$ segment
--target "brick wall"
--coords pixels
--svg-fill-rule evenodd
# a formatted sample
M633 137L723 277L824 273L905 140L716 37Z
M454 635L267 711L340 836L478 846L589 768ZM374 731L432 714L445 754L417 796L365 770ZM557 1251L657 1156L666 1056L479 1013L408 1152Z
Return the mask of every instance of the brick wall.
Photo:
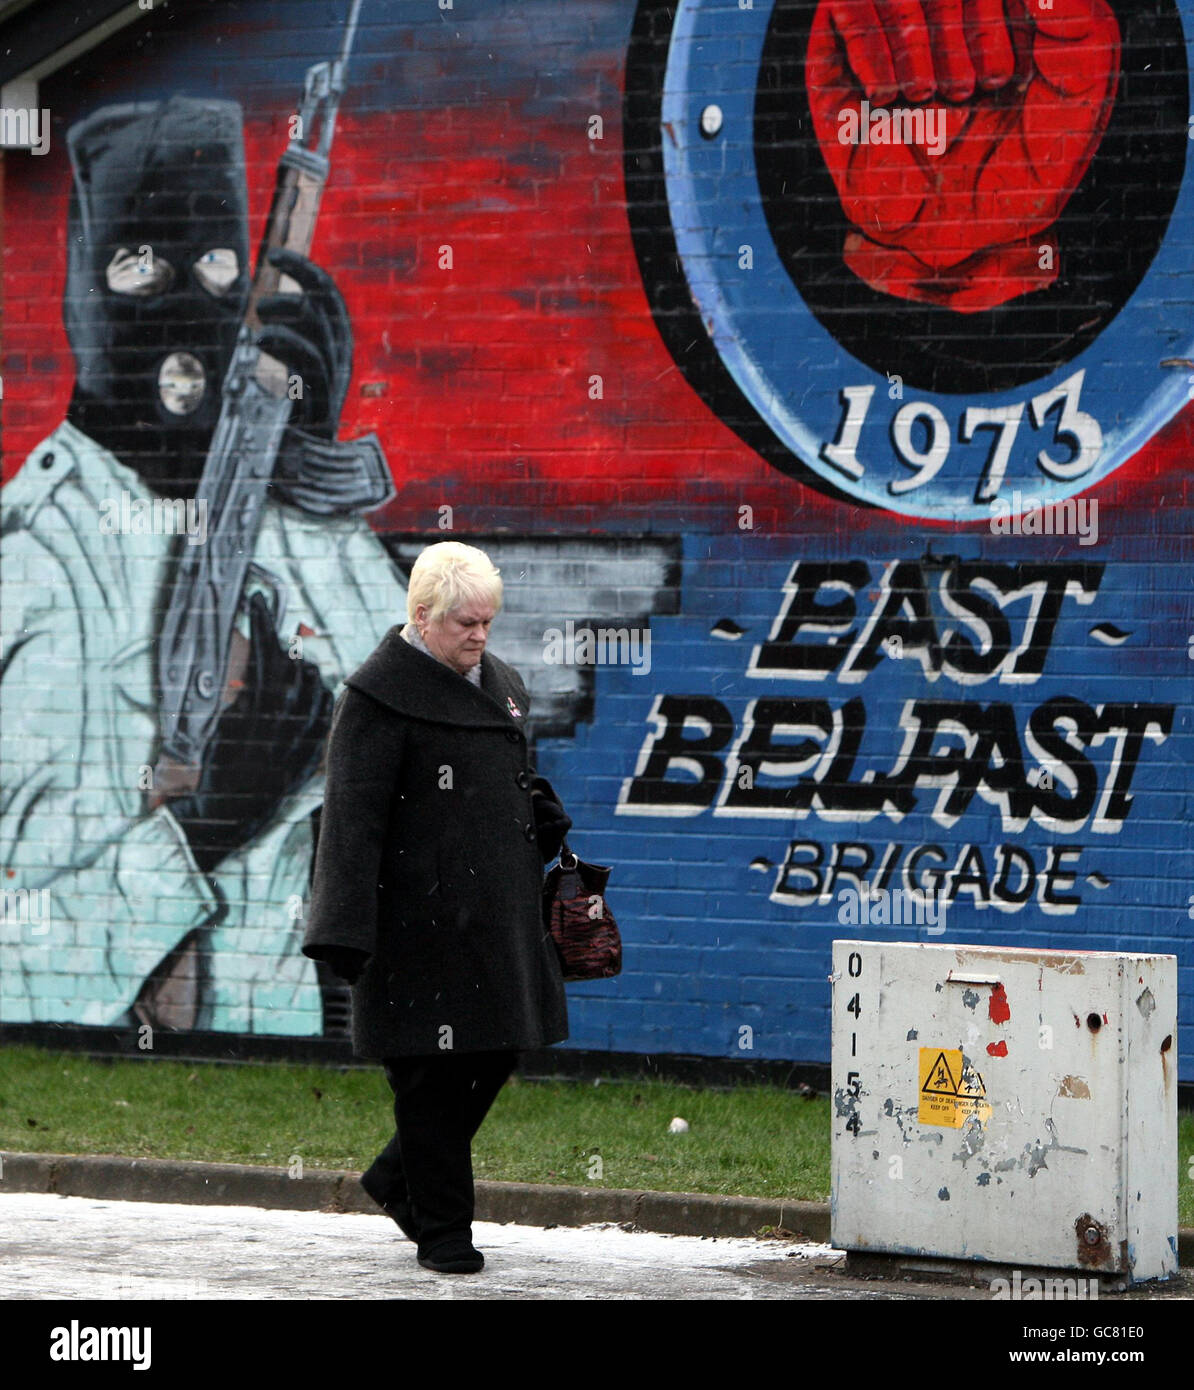
M583 856L616 866L609 890L628 948L619 980L571 988L572 1047L758 1059L827 1060L830 942L841 935L1176 953L1186 986L1191 968L1189 394L1192 386L1185 0L1139 7L1055 0L1011 35L903 45L876 32L846 44L827 4L639 4L364 3L311 257L342 295L353 340L324 355L318 321L294 325L318 350L287 365L307 389L293 416L322 438L378 436L394 489L384 506L330 519L282 501L267 512L250 577L291 656L312 663L330 694L402 613L408 565L425 542L456 536L489 549L509 586L492 647L522 669L536 702L539 765L565 797ZM337 1023L343 1002L297 950L319 775L261 731L227 750L246 823L226 854L216 831L153 802L163 593L186 541L140 499L193 496L221 379L220 333L235 319L308 66L336 52L346 4L217 1L161 8L42 82L51 149L4 156L2 675L0 686L0 1021L313 1037ZM180 98L239 106L220 156L168 122L153 133L103 109ZM69 277L70 131L87 120L95 206ZM216 230L243 245L227 296L194 280ZM113 289L108 268L119 244L133 284L169 274L157 297ZM189 416L187 360L201 360L205 395ZM228 195L205 203L195 167ZM68 339L64 303L84 326Z

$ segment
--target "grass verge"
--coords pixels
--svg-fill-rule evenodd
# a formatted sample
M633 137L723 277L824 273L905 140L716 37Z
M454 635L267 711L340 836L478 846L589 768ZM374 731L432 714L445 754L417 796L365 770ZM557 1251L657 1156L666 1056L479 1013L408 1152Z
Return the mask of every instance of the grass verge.
M0 1047L0 1151L91 1153L288 1166L298 1154L306 1168L365 1169L392 1133L391 1097L380 1068L345 1070L284 1064L227 1065L165 1061L99 1060L23 1047ZM829 1191L829 1103L775 1087L745 1086L727 1091L707 1091L647 1080L607 1082L528 1082L516 1077L503 1089L474 1143L474 1173L486 1179L825 1200ZM667 1126L676 1115L689 1121L688 1133L670 1134Z
M364 1170L392 1133L389 1091L379 1068L343 1070L286 1064L225 1065L154 1060L100 1060L26 1047L0 1047L0 1151L88 1153L289 1166L297 1154L309 1168ZM476 1177L501 1180L827 1201L830 1187L830 1104L824 1096L811 1101L792 1091L762 1085L707 1091L651 1080L528 1082L516 1077L504 1088L473 1145ZM1179 1223L1194 1227L1194 1115L1179 1116ZM667 1126L676 1115L689 1121L688 1133L670 1134Z

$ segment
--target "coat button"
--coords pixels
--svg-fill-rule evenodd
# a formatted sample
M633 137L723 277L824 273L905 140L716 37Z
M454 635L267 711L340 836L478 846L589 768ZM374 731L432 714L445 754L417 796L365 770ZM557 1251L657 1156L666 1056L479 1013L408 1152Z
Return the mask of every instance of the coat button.
M525 838L530 842L537 840L537 832L534 824L530 823L525 828Z
M524 770L518 773L515 780L517 785L524 789L530 786L530 778L527 772Z
M519 742L519 735L515 730L511 729L512 730L507 730L506 735L507 740L513 744Z

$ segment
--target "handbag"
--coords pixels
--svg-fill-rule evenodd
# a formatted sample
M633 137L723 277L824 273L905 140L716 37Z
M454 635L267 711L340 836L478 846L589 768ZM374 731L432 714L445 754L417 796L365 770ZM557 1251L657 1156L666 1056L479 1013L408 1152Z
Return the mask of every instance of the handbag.
M544 922L553 938L565 982L610 978L619 974L622 967L622 943L620 933L605 896L605 888L611 871L610 867L590 864L579 859L564 842L561 848L559 863L550 870L543 884Z

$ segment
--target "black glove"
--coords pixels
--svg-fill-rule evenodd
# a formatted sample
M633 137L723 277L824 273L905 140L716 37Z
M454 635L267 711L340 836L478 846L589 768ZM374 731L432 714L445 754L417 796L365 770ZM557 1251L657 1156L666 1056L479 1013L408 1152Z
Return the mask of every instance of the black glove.
M549 782L541 776L534 776L531 786L532 806L536 827L539 849L544 863L549 863L556 858L573 823L565 811L557 795Z
M329 729L334 702L313 662L291 659L278 640L264 594L254 593L250 599L251 646L244 687L233 703L222 712L208 747L196 791L166 803L185 831L200 870L210 872L225 856L247 843L274 817L279 801L310 778L317 765Z
M370 958L369 954L354 948L330 945L313 949L318 950L318 958L327 962L334 974L350 985L356 984Z
M289 374L300 377L303 393L292 405L289 428L329 441L335 439L352 372L353 358L353 335L345 302L329 275L301 254L277 248L268 254L269 263L303 287L303 295L277 294L263 297L256 309L263 328L255 340L258 348L284 363Z

